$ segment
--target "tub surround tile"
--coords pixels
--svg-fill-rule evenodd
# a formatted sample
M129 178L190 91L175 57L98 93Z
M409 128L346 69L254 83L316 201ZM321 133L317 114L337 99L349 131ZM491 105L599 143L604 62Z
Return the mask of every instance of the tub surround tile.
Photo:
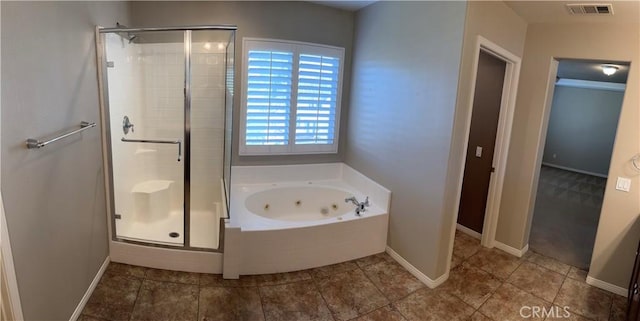
M139 278L144 278L146 273L147 268L144 267L125 264L114 262L110 262L105 272L105 274L124 276L134 277Z
M383 261L363 268L366 275L373 283L389 300L394 301L398 300L415 291L425 286L424 284L396 262L391 262Z
M489 249L483 247L474 255L467 259L468 263L481 269L489 273L502 280L506 280L518 267L522 263L522 259L497 249Z
M610 314L609 321L626 321L626 314L628 303L627 298L617 295L613 295L613 300Z
M155 269L149 268L146 273L146 279L165 282L169 282L195 285L199 284L200 275L197 273L175 271Z
M354 321L407 321L397 310L390 306L385 306L367 314L354 319Z
M251 288L233 287L229 288L219 287L201 287L200 291L199 302L198 320L213 321L264 321L264 316L259 293L256 287Z
M541 308L550 309L551 304L524 291L519 289L508 283L503 283L489 299L482 305L478 311L492 319L497 321L506 320L538 320L542 321L545 317L537 317L531 314L529 318L525 318L520 315L521 307L528 306L532 307L536 306Z
M587 284L570 278L566 278L554 303L560 306L568 306L570 311L594 320L608 320L611 308L613 297L611 293L598 289Z
M198 305L198 286L196 285L162 282L150 280L145 280L143 283L131 317L131 321L155 321L162 320L183 321L191 321L197 319Z
M369 256L354 260L359 267L363 268L369 265L374 264L385 261L388 262L395 262L395 261L389 254L385 252L382 252L371 256Z
M570 278L580 281L585 281L588 273L587 271L575 267L571 267L567 275Z
M313 282L308 281L271 286L263 286L259 288L263 306L266 321L300 321L333 320L331 313Z
M348 320L362 315L389 304L389 302L366 276L362 270L358 269L319 279L316 281L321 294L327 303L329 308L337 320Z
M549 302L553 302L564 280L564 275L558 273L538 265L531 262L523 262L509 278L507 281L515 286Z
M569 273L571 267L568 265L549 257L543 256L537 253L532 253L532 255L528 257L528 260L534 263L542 266L548 269L552 270L561 274L566 275Z
M474 308L477 309L484 303L501 284L502 282L487 272L474 267L465 262L455 269L451 271L449 279L435 290L445 292L453 295L457 297Z
M140 287L142 283L140 279L116 275L104 274L87 303L83 311L84 315L112 321L129 321Z
M445 320L450 321L467 320L474 312L474 308L468 305L454 296L445 294L442 292L426 288L423 288L398 301L393 304L402 315L409 320L428 321L440 321Z
M351 261L344 262L335 264L312 269L309 272L313 278L320 278L330 276L335 274L349 271L354 270L358 268L358 266L355 262Z
M455 234L454 247L453 253L465 259L469 258L481 249L480 240L474 238L468 235L456 230Z

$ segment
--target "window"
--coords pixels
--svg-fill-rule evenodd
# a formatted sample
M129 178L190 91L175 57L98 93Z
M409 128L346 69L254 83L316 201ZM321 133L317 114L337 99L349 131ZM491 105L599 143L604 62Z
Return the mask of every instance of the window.
M241 124L240 155L300 154L323 153L336 153L338 144L338 126L339 122L344 48L305 43L275 40L245 38L243 43L244 59Z

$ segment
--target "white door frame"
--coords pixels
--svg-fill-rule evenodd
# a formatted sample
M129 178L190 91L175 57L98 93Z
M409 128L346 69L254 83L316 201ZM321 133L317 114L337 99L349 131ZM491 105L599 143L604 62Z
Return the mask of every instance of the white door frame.
M494 173L490 181L481 240L482 245L490 248L497 246L515 255L522 255L510 249L505 249L495 241L495 237L505 174L514 113L521 65L521 58L487 39L481 36L477 36L472 67L474 71L472 75L468 113L465 126L463 157L459 165L459 171L460 175L456 191L456 202L453 214L455 218L453 225L456 229L463 182L472 116L479 57L481 50L505 62L506 66L500 110L493 160Z
M0 278L4 281L0 283L0 294L2 297L1 302L3 315L1 316L10 320L24 320L19 293L18 288L17 280L15 272L12 252L6 222L1 193L0 194L0 230L1 238L0 243L1 247L0 256Z

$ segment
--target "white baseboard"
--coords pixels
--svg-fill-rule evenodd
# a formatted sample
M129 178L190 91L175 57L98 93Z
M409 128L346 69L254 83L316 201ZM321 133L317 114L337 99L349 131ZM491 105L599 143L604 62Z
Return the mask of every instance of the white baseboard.
M586 281L586 283L593 286L604 290L624 297L628 297L628 289L597 279L593 278L594 277L587 276Z
M608 178L608 176L603 174L587 171L577 169L558 165L553 164L545 162L542 162L542 165L549 167L565 170L588 175L605 178Z
M515 256L519 257L523 257L523 255L527 252L529 248L529 247L528 243L524 248L520 249L517 249L500 242L496 241L494 241L494 247L495 247L503 251Z
M76 321L79 317L92 294L98 284L106 269L109 264L110 259L108 255L92 281L84 295L75 310L70 319L70 321Z
M456 227L457 230L463 233L480 240L482 239L482 234L475 231L471 229L460 224L457 224Z
M423 283L430 288L434 288L442 284L448 279L449 275L449 270L446 273L434 280L428 277L407 261L396 252L388 246L386 248L386 252L402 266L406 269Z

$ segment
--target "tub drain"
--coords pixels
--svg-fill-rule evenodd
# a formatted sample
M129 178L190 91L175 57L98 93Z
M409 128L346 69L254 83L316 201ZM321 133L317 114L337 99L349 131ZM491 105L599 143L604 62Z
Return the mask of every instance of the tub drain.
M176 232L173 232L169 233L169 235L171 238L175 238L179 237L180 234Z

